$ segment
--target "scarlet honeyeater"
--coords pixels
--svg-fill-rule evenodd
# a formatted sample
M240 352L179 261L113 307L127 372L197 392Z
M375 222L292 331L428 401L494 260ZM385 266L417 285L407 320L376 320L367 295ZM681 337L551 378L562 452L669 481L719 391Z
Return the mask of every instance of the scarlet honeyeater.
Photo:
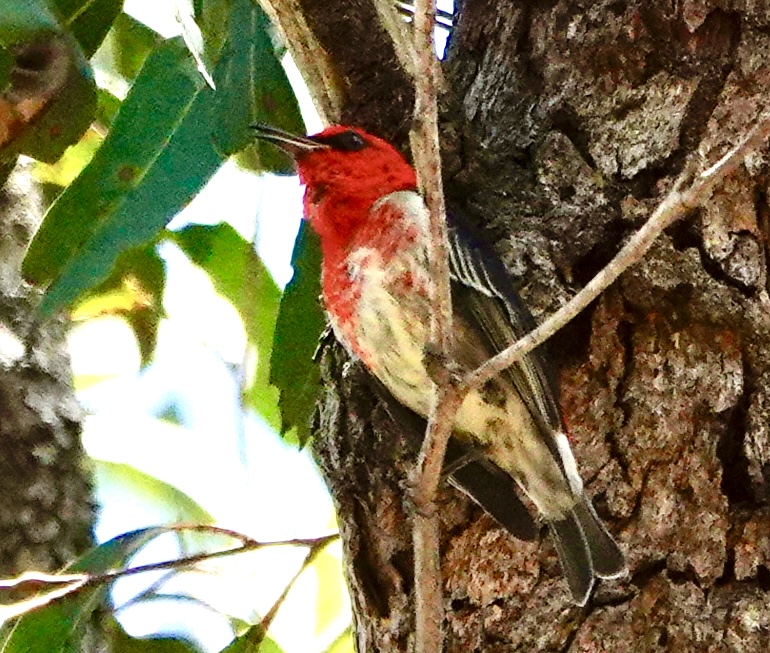
M431 311L428 260L428 212L417 188L415 171L391 144L359 129L335 125L311 137L295 136L267 126L255 126L259 138L278 145L294 157L305 190L304 215L319 236L322 253L322 295L336 338L369 369L399 402L422 416L428 416L434 390L425 362ZM542 350L537 350L480 388L469 393L454 416L453 435L466 449L449 478L515 535L530 539L537 532L534 521L519 499L511 479L528 495L550 527L573 600L582 606L588 599L595 578L613 578L626 573L624 555L597 516L584 489L564 431L553 374ZM454 337L451 360L465 370L473 369L532 329L533 319L514 291L511 280L493 251L470 236L449 212L449 256Z

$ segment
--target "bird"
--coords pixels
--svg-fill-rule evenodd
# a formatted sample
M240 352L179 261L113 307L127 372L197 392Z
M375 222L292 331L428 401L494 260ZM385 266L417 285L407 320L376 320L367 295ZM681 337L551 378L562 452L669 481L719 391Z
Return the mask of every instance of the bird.
M393 144L358 127L336 124L310 136L295 135L268 125L253 125L257 138L278 146L294 159L304 191L304 217L319 237L322 257L322 299L335 337L367 369L397 402L425 419L430 413L434 392L427 356L430 338L431 276L429 265L429 213L418 187L415 170ZM465 397L453 419L449 481L473 499L515 537L531 540L538 531L537 524L517 493L517 488L529 498L550 530L573 604L586 605L597 578L612 579L628 573L624 553L601 521L587 495L568 441L558 400L555 367L542 346ZM447 221L453 339L449 358L455 369L471 371L536 327L536 322L514 289L514 281L492 248L474 233L458 211L448 210Z

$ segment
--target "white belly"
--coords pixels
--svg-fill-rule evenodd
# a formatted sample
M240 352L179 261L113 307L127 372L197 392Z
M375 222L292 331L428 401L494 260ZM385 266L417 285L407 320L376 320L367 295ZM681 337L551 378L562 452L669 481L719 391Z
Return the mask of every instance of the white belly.
M425 417L429 412L432 399L432 384L423 363L424 352L429 338L428 300L416 290L406 298L400 295L397 300L392 289L398 277L404 273L405 266L394 260L387 270L380 265L368 265L366 278L362 278L359 287L360 297L356 319L360 327L358 338L360 345L368 354L367 364L399 401ZM370 251L369 256L378 256Z
M361 254L366 260L366 275L357 278L359 297L356 321L360 328L357 334L359 348L366 352L365 362L372 372L382 381L397 400L424 417L429 415L434 395L433 384L424 366L424 353L429 337L429 307L425 294L418 292L396 298L392 289L395 282L404 271L403 262L391 261L387 268L375 264L377 253L370 250ZM461 436L465 434L481 448L487 456L512 476L547 517L558 518L574 506L574 494L525 405L511 386L503 406L485 402L478 390L469 393L455 415L453 427Z

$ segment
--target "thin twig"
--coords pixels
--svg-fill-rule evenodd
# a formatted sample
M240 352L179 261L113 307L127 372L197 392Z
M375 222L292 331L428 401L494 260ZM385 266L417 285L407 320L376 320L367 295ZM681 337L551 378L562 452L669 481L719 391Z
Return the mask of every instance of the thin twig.
M63 579L58 579L50 575L33 572L21 575L18 579L4 581L4 587L10 588L16 586L23 589L23 585L42 586L49 591L40 592L28 599L0 605L0 621L4 622L47 605L53 601L71 594L83 588L87 582L87 578L82 575L68 575Z
M444 355L451 350L452 318L447 251L447 240L446 213L441 172L440 147L438 132L437 85L438 71L438 61L434 55L433 26L435 11L433 0L417 0L415 4L414 29L417 74L412 149L421 190L430 214L430 266L433 273L434 296L432 303L436 309L431 318L431 334L434 346Z
M335 533L315 538L296 538L285 540L270 541L264 542L254 539L246 535L234 530L219 526L206 524L195 524L181 523L164 527L171 531L197 531L228 536L246 543L252 549L281 546L292 546L313 547L321 543L326 543L339 538L339 534Z
M280 545L301 546L309 546L313 548L325 546L339 538L338 533L309 540L290 540L279 542L260 542L244 536L242 545L223 550L186 556L174 560L170 560L117 570L112 570L98 574L87 575L87 583L90 585L114 581L121 578L154 571L185 568L201 562Z
M415 632L417 653L439 653L443 646L443 627L444 611L439 552L440 548L438 515L435 505L447 443L451 433L453 417L465 395L458 392L454 384L437 388L435 407L429 420L423 444L412 479L414 502L413 544L415 560Z
M298 579L330 542L331 541L319 542L311 546L301 566L285 587L268 612L265 614L260 623L263 634L267 632L279 609L287 597L290 591Z
M113 606L113 614L116 614L144 601L159 596L163 586L171 580L176 577L177 573L176 569L169 569L149 586L120 605Z
M452 330L452 315L448 259L448 242L441 169L438 127L437 89L439 74L433 39L433 31L436 15L434 0L415 0L413 24L415 61L415 111L412 135L412 149L421 189L430 215L429 267L432 282L431 345L444 362L450 360L453 349ZM433 404L422 448L412 478L414 507L413 540L415 563L415 628L417 653L439 653L442 647L443 601L438 546L439 530L435 504L443 461L451 429L451 418L456 407L445 399L452 382L447 365L439 365L434 381L436 386Z
M26 585L31 590L40 592L53 587L53 589L30 599L2 606L2 619L18 616L49 604L52 600L66 596L87 587L113 582L119 579L148 572L186 568L198 563L232 555L277 546L297 546L310 547L311 560L329 544L340 537L337 533L315 538L307 538L265 542L261 542L233 530L209 525L176 525L167 527L167 532L194 530L225 535L241 541L240 546L207 553L195 554L161 562L92 574L85 573L67 574L47 574L35 572L27 572L14 579L0 579L0 588L22 588Z
M454 18L454 13L436 8L435 15L436 25L450 30L453 26ZM415 9L414 5L408 2L396 1L395 3L398 13L410 20L414 13Z
M464 377L461 384L466 391L479 387L492 377L513 364L553 335L581 312L619 277L628 268L643 258L661 232L707 199L715 186L733 172L747 156L767 140L770 135L770 115L762 115L748 136L705 172L694 176L691 165L687 167L677 180L672 190L658 206L649 219L631 238L615 257L579 292L566 304L524 337L498 354ZM681 188L691 181L691 185L682 192Z
M241 647L248 647L248 650L262 650L261 645L264 640L271 625L278 611L286 599L291 589L302 574L315 559L328 543L320 543L311 546L300 567L284 588L282 592L258 624L254 624L243 634L238 637L238 642Z

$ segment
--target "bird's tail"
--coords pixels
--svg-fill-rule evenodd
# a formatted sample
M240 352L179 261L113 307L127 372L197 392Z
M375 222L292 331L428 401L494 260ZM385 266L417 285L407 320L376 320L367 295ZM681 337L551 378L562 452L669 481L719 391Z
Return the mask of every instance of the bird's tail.
M614 578L626 575L627 569L624 554L598 517L589 499L583 494L572 509L563 519L549 521L562 569L575 603L582 606L588 601L595 578Z

